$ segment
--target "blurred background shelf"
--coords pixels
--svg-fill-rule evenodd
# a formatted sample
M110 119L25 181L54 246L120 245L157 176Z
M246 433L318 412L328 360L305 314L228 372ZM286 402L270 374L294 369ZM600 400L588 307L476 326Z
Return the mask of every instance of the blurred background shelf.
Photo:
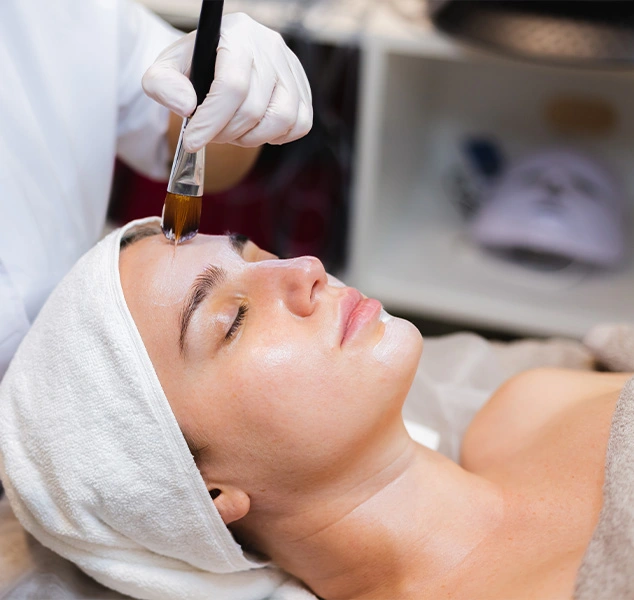
M316 42L336 44L362 44L365 39L380 37L386 42L405 51L449 56L462 54L460 47L435 30L426 16L424 2L417 0L225 0L225 12L244 12L265 25L284 33L301 28L302 32ZM185 30L195 28L200 10L200 0L141 0L139 1L174 25Z
M580 337L596 322L633 320L634 249L625 266L613 272L601 272L573 265L561 271L544 272L502 260L473 245L465 233L465 221L450 194L449 175L462 141L468 136L495 133L512 159L532 150L555 145L571 145L598 155L624 179L628 192L633 191L634 119L628 107L634 90L634 79L631 73L586 71L530 65L473 52L444 56L414 53L409 45L405 52L379 37L362 55L361 118L358 130L356 173L347 280L393 309L515 333ZM603 136L567 136L553 131L545 117L547 102L563 93L604 99L618 115L618 127Z
M530 335L560 335L580 337L596 322L631 321L634 292L634 271L631 260L627 269L614 273L603 273L577 266L572 266L556 273L535 271L525 266L515 265L480 250L467 239L460 227L452 224L452 215L440 215L428 204L418 204L382 223L374 240L358 247L363 263L349 273L347 279L362 289L366 294L380 298L392 311L469 324L474 328Z
M465 221L456 205L448 179L461 145L468 136L486 135L498 138L510 160L533 151L552 146L570 146L600 157L622 178L631 202L634 195L634 112L630 109L634 91L634 72L553 67L513 60L458 44L434 29L424 14L424 3L417 0L276 0L226 0L227 12L243 11L271 27L321 45L352 46L358 50L359 65L356 98L352 171L347 210L343 211L346 257L329 264L349 283L381 301L395 312L513 335L563 335L580 338L596 322L634 320L634 235L630 235L630 252L626 264L616 271L598 271L574 265L562 270L545 271L505 261L476 247L466 236ZM615 115L615 127L596 135L573 135L556 130L548 117L548 104L563 94L605 103ZM184 29L194 27L199 1L144 0L145 4Z

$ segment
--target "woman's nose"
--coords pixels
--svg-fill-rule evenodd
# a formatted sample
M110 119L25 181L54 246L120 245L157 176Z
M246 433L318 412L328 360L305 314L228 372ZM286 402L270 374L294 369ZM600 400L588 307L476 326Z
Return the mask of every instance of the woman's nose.
M321 261L311 255L297 258L274 261L276 273L270 273L270 276L275 278L278 289L288 309L295 315L304 317L312 314L315 308L318 294L327 284L327 277L325 269Z

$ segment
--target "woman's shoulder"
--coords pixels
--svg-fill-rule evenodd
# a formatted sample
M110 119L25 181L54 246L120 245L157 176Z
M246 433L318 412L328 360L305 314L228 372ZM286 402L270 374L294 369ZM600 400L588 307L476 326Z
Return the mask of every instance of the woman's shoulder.
M520 451L545 427L570 411L584 410L584 405L596 398L598 402L603 400L606 411L613 412L615 397L633 373L607 373L560 368L544 367L521 372L502 384L472 421L464 437L461 450L461 464L469 470L480 470L504 456L506 460L516 452ZM611 401L605 402L606 397Z

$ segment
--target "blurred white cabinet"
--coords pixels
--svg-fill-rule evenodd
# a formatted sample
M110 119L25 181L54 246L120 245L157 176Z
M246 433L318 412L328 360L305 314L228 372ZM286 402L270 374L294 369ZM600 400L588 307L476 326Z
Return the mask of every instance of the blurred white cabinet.
M634 191L634 72L598 72L537 66L460 48L428 28L417 27L378 11L363 41L358 138L347 281L395 310L525 334L582 336L595 322L634 321L634 245L626 266L615 272L598 272L575 266L556 272L537 271L496 258L474 246L465 234L465 222L453 202L447 176L466 135L491 134L499 140L510 158L541 148L568 144L602 157L624 179L630 196ZM554 133L544 120L545 102L559 94L578 94L607 101L618 116L618 124L608 136L570 139Z

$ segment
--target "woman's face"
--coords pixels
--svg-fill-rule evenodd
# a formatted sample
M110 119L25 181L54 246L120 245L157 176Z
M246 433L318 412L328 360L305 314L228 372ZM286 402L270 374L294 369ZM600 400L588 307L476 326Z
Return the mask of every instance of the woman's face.
M142 239L122 251L120 262L121 281L126 299L174 413L184 433L200 450L198 464L205 480L220 479L246 487L250 493L263 492L272 483L290 486L317 482L392 435L422 350L422 339L417 329L405 320L392 318L383 323L380 304L329 277L318 259L310 257L282 260L237 237L201 235L176 249L159 235Z

